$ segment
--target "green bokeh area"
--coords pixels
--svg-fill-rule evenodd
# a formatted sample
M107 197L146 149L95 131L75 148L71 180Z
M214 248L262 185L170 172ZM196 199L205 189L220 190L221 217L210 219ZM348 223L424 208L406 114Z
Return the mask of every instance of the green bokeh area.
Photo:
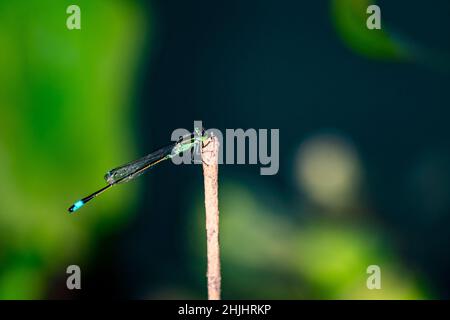
M130 111L133 106L130 98L133 88L132 75L135 68L137 52L142 44L145 19L135 4L124 1L77 1L82 8L82 30L69 31L66 27L66 10L71 1L0 1L0 106L2 122L0 129L0 175L3 182L0 187L0 298L19 298L28 299L45 297L51 280L59 273L64 277L64 266L71 261L78 261L95 249L95 239L116 228L126 218L124 208L132 203L134 186L123 189L119 200L112 192L93 208L87 208L85 216L68 217L66 209L82 193L102 186L101 172L136 154L130 129Z
M333 0L331 8L332 15L337 31L350 48L363 55L377 59L403 61L408 59L408 53L400 44L395 42L391 35L386 31L387 27L380 29L369 30L368 28L360 28L366 24L368 16L366 12L368 7L376 3L375 1L363 0Z
M423 299L430 298L432 294L418 274L400 262L380 226L375 226L362 219L351 217L343 217L334 220L320 215L312 219L298 219L302 210L298 208L290 208L271 202L270 195L274 191L268 190L258 190L270 200L262 200L245 185L237 185L224 182L221 194L222 261L224 288L227 296L243 299L250 296L256 299ZM191 234L200 234L200 239L188 241L197 259L193 260L191 267L193 275L205 274L202 267L203 251L197 250L206 246L203 216L197 214L198 220L188 226L190 230L196 230ZM376 262L383 271L382 290L368 290L366 284L368 276L365 271ZM195 212L201 212L201 208L196 208Z

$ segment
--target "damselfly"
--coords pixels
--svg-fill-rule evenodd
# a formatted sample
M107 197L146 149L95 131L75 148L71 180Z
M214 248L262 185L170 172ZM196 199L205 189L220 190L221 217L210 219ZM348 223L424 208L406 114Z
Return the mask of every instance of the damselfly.
M107 190L114 185L127 182L139 176L146 171L162 161L170 159L187 151L198 152L201 144L207 140L208 138L203 129L195 128L194 132L188 135L182 137L177 141L154 152L146 156L113 169L107 172L104 177L108 184L106 186L95 192L74 203L68 210L71 214L91 200Z

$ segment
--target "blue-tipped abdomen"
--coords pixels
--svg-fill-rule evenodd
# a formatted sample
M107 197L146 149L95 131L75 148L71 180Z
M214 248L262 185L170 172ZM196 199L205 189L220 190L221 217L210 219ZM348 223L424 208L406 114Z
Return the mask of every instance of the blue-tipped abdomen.
M71 213L75 212L77 210L82 207L85 203L84 201L80 200L76 202L67 210Z

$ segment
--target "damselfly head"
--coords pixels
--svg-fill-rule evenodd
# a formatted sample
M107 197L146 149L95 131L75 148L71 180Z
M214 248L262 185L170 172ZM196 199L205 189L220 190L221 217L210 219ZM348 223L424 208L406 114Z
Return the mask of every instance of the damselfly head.
M194 129L194 133L199 136L203 137L205 134L205 129L203 127L199 128L200 127L195 127Z

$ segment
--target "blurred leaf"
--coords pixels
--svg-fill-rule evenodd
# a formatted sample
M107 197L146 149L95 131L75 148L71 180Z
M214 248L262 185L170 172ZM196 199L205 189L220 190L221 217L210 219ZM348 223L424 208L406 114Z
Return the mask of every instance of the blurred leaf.
M332 17L337 31L343 40L351 49L360 54L372 58L391 60L404 60L408 58L408 55L401 45L395 42L391 37L383 24L381 30L369 30L366 25L366 21L369 16L366 12L368 6L374 4L374 1L364 0L332 0Z

